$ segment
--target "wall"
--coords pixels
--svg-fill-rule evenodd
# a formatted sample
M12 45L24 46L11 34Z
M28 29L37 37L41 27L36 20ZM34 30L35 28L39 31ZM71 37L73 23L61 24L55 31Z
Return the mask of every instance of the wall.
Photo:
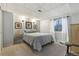
M25 30L27 32L31 31L30 32L38 31L39 33L40 29L39 31L40 27L40 21L35 19L34 18L34 22L32 18L29 18L29 21L28 18L26 18L26 21L25 19L23 23L22 21L23 25L23 30ZM32 22L32 29L26 29L26 22ZM37 29L34 29L34 23L37 24Z
M74 14L76 15L72 15L71 18L71 24L79 24L79 14Z
M51 23L50 25L51 21L49 20L41 20L40 23L40 32L47 33L51 32L50 31L50 27Z
M21 16L16 14L14 14L14 35L17 36L18 36L24 33L24 30L26 30L25 27L25 23L27 20L27 18L22 19L24 20L24 22L22 22L22 20ZM15 22L17 22L22 23L22 28L20 29L16 29L15 26Z
M38 19L34 19L26 16L22 16L20 15L14 14L14 33L15 31L14 35L16 36L17 35L18 36L22 34L24 34L24 30L26 32L33 32L38 31L39 33L40 29L39 31L40 27L40 21ZM15 29L15 22L19 22L22 23L22 28L20 29ZM26 23L27 22L29 22L27 21L32 22L32 29L26 29L26 25L25 27ZM37 29L34 29L33 23L34 21L37 25Z
M50 25L51 21L49 20L40 20L40 29L39 27L40 31L41 32L46 33L50 32L50 28L51 24ZM15 29L15 32L19 31L21 35L22 32L23 34L23 30L25 30L29 31L31 29L26 29L25 26L25 22L29 20L28 19L27 17L26 19L23 23L21 19L19 19L19 17L15 15L14 19L15 18L14 24L15 26L15 22L21 22L22 24L22 28L24 29ZM30 21L31 21L31 20L30 19ZM33 29L32 28L32 30L33 30Z
M15 14L14 17L14 35L20 36L18 35L22 34L22 29L15 29L15 22L19 22L22 23L18 16Z

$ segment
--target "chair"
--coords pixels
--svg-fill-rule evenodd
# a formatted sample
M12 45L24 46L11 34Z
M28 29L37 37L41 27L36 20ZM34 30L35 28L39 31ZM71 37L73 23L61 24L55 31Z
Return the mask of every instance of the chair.
M69 43L65 43L59 42L62 44L66 45L67 47L66 56L79 56L79 55L75 53L71 53L70 51L70 47L74 46L75 47L79 47L79 45L77 44Z

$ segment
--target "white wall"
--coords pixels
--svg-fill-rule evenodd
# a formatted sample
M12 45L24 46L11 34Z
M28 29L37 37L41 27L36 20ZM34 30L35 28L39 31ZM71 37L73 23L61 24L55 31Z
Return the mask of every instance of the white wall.
M41 20L40 23L40 32L47 33L51 32L50 31L51 20L50 22L50 20Z
M71 24L79 24L79 14L74 14L76 15L72 15L71 18Z
M15 33L13 34L17 34L19 31L19 34L22 34L22 29L16 29L15 26L15 22L19 22L22 23L22 22L18 15L14 14L14 31Z
M31 18L26 16L22 16L17 14L14 14L14 36L16 34L17 35L24 34L24 31L28 32L37 31L39 32L40 31L40 27L39 23L40 25L40 20L36 18ZM15 22L19 22L22 23L22 28L20 29L15 29ZM26 29L26 22L32 22L32 29ZM38 29L34 29L33 24L34 26L33 22L34 22L38 25Z

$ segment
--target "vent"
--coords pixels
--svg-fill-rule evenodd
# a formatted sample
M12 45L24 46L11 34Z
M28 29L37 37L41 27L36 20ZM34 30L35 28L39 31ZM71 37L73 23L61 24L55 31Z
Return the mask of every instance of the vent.
M42 12L42 10L38 10L38 12Z

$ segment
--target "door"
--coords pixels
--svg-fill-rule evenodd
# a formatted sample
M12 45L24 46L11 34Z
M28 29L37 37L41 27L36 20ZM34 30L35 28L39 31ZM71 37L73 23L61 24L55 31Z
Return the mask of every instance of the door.
M70 25L71 27L71 38L70 42L75 44L79 44L79 24L72 24ZM79 47L73 47L70 49L74 52L75 52L79 53Z
M9 46L13 44L13 17L12 13L11 13L4 11L3 12L3 16L2 14L3 18L3 34L4 32L3 37L3 47L5 47Z

